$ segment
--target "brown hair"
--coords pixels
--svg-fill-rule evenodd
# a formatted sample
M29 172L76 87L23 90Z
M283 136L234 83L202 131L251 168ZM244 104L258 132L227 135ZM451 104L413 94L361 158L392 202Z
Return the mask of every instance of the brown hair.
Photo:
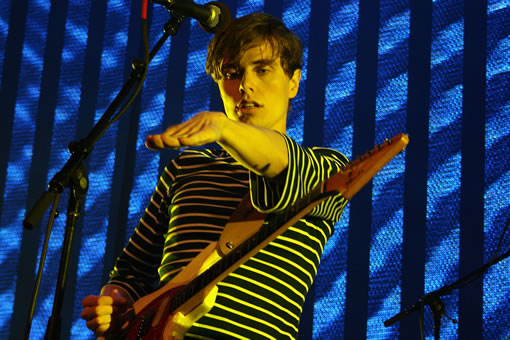
M298 37L291 31L287 28L281 20L268 14L260 13L256 13L238 18L232 21L226 29L213 37L209 44L206 66L206 72L216 81L223 78L221 70L224 59L228 58L232 60L234 65L238 65L241 55L251 44L261 42L266 42L270 44L273 50L280 58L281 65L287 76L292 77L296 69L301 69L302 65L302 61L303 47Z

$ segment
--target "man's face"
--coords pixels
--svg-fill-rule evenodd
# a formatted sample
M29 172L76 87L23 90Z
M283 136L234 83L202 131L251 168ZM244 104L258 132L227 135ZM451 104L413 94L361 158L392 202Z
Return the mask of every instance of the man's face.
M301 73L298 69L290 79L282 68L279 56L274 53L270 44L263 42L249 47L241 56L239 65L233 65L227 58L222 66L223 77L218 82L219 89L227 116L231 119L262 127L268 128L285 133L289 99L297 95Z

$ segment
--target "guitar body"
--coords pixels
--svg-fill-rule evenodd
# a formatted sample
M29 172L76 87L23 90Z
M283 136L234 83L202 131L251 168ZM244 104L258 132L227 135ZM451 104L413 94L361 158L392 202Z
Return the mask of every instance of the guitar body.
M134 319L129 322L129 326L118 334L118 339L137 340L174 340L183 339L184 335L194 322L207 313L213 306L216 298L217 290L216 286L193 299L189 300L186 304L174 312L170 312L170 305L177 292L181 290L184 286L179 286L168 290L159 296L145 307Z
M172 311L170 307L179 292L189 285L191 281L221 259L218 249L217 242L213 242L188 264L180 273L164 286L154 292L143 297L136 301L131 309L123 317L123 325L120 331L115 332L113 339L135 339L142 340L155 339L181 339L194 322L207 313L213 306L216 298L217 288L214 282L207 285Z

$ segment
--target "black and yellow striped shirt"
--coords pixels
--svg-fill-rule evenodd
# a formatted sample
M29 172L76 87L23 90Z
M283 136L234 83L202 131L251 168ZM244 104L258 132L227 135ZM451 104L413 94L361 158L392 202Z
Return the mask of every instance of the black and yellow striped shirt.
M211 243L218 240L227 221L245 194L250 190L253 205L263 212L276 214L283 211L313 188L322 180L339 171L347 162L346 158L334 150L323 148L304 148L285 136L288 148L289 164L286 172L276 179L267 179L249 172L223 150L190 150L182 152L177 158L168 164L159 180L150 202L127 246L123 251L110 275L110 283L121 285L136 299L153 291L158 283L168 282L203 249ZM347 200L337 194L317 206L306 216L219 283L216 301L211 311L197 321L187 333L185 338L212 339L238 338L249 339L292 339L296 337L305 296L316 275L321 256L326 242L333 232L334 223L338 221Z

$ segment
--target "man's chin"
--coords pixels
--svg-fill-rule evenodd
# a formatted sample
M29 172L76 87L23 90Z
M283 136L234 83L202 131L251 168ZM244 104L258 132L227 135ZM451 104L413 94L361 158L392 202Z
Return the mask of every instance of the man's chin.
M251 117L247 115L243 115L239 117L239 121L243 122L244 123L250 124L251 118Z

